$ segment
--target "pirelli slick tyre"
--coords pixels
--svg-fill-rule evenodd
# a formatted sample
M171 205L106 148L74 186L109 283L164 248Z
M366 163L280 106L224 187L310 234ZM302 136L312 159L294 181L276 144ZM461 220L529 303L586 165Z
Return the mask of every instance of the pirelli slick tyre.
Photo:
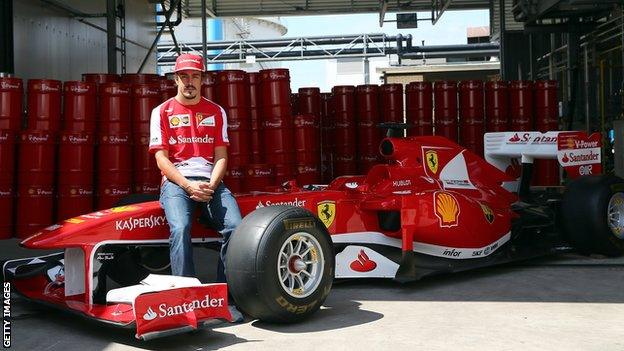
M286 206L269 206L256 210L245 217L230 239L226 259L226 272L229 290L237 306L247 314L266 322L281 323L291 323L305 319L320 308L330 291L334 277L334 254L330 236L322 222L310 212L302 208Z
M561 212L566 237L571 244L581 252L586 254L595 253L611 256L618 256L624 254L624 179L611 175L601 176L584 176L573 181L568 185L562 201Z

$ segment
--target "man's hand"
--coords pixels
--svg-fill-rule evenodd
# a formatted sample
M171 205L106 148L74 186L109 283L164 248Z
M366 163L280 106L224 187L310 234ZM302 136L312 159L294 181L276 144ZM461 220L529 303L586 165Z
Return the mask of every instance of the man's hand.
M190 196L191 200L202 202L209 202L212 198L214 191L210 187L208 182L200 181L191 181L187 184L182 187Z

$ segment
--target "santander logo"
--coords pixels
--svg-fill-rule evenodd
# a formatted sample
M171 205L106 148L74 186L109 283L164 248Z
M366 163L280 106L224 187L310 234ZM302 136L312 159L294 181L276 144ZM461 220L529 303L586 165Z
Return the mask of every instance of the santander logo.
M563 164L564 163L568 163L569 161L569 157L568 159L567 153L565 153L562 159Z
M377 266L376 262L375 262L368 257L364 251L365 250L361 250L358 254L358 258L352 262L351 261L350 268L353 270L359 272L368 272L374 270Z
M513 137L509 139L509 142L519 142L521 140L517 133L513 135Z
M143 315L143 319L147 321L150 321L158 317L158 315L153 311L151 307L149 307L146 313Z
M159 318L171 317L174 316L188 313L197 309L218 308L223 307L226 299L222 297L218 298L212 298L207 294L203 300L196 299L189 302L186 302L171 306L165 303L158 304L157 312L153 310L151 306L149 306L145 314L143 314L143 320L150 321Z

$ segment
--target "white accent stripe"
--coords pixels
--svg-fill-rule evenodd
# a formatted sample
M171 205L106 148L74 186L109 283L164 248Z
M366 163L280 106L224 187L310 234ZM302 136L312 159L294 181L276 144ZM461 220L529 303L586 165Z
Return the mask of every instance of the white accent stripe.
M222 115L222 140L227 143L229 143L229 140L227 132L227 116L225 110L219 105L218 105L221 111Z
M512 233L508 232L498 240L480 248L458 248L442 246L419 242L414 241L414 247L413 251L416 252L433 256L454 259L465 259L485 257L490 255L510 239ZM402 248L402 243L401 239L393 238L387 236L379 232L355 232L357 233L336 234L331 236L333 243L351 243L374 244L389 246L398 248Z
M163 103L158 106L152 110L150 121L150 134L149 147L158 146L163 146L162 132L161 127L161 109L164 103Z

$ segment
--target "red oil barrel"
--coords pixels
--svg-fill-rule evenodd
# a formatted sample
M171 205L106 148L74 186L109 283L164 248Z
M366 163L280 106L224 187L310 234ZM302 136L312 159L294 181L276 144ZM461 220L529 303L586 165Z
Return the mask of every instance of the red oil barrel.
M459 114L460 134L461 144L469 150L481 156L483 155L484 113L484 99L483 82L477 80L461 81L459 87L459 97L460 105Z
M286 69L269 69L260 71L261 78L260 83L261 100L260 105L260 117L262 121L277 119L292 118L292 112L290 104L290 84L289 71Z
M217 76L216 93L216 102L226 111L228 122L237 121L240 129L248 130L250 127L249 82L246 72L239 70L225 70L219 72Z
M129 133L131 124L130 114L131 108L131 90L129 85L121 83L105 83L100 86L99 91L100 116L99 121L99 132L104 134L111 133Z
M114 203L130 193L131 189L132 171L132 152L131 141L129 133L100 133L96 150L96 209L103 209L110 208Z
M310 114L315 116L319 119L321 112L321 100L320 89L315 87L306 87L298 89L298 102L299 114Z
M25 239L38 231L54 223L53 209L54 201L54 187L51 185L21 184L18 187L16 212L17 210L15 230L17 238Z
M23 100L23 84L22 80L18 78L0 77L0 130L9 130L16 131L20 130L22 126Z
M149 144L149 133L145 133L141 134L136 134L133 136L134 142L132 146L133 154L133 177L134 191L135 193L158 194L160 185L162 178L161 172L158 168L154 155L148 152Z
M435 135L446 137L452 141L457 142L458 140L458 129L457 116L458 112L457 103L457 82L453 81L439 81L434 83L435 123Z
M63 88L64 109L63 130L65 131L94 133L96 126L96 104L97 88L96 83L89 82L69 81L64 83Z
M18 159L18 181L16 231L18 237L26 238L38 230L53 223L54 186L55 156L55 138L52 133L41 131L31 131L21 133L19 138Z
M121 77L121 82L124 83L131 85L138 84L155 83L159 81L159 76L156 74L122 74Z
M58 193L57 219L62 220L93 211L94 189L94 135L89 133L71 132L65 131L60 135L59 158L57 171L58 177L57 185Z
M249 101L249 83L247 75L244 71L238 70L224 70L217 73L216 96L216 102L225 110L228 120L228 134L230 145L228 148L228 165L231 167L239 167L249 163L251 153L250 148L251 124Z
M84 73L86 74L82 74L82 81L95 83L98 85L108 83L119 83L120 81L120 76L116 74L89 73Z
M28 103L28 129L55 132L60 129L61 117L61 99L62 83L57 80L28 80L28 95L27 99Z
M290 181L296 179L296 175L295 168L293 164L275 164L273 165L275 177L275 184L280 185L285 182Z
M285 178L292 179L293 175L294 161L294 146L293 123L290 102L290 84L289 71L286 69L269 69L260 71L260 115L261 127L263 131L263 147L261 151L265 153L264 157L266 162L275 166L275 173L277 181Z
M0 165L3 165L0 168L0 183L5 184L14 184L15 168L15 153L16 137L15 132L8 130L0 130Z
M251 158L253 163L259 164L264 161L264 154L262 151L262 136L259 113L260 107L260 97L259 84L260 74L256 72L248 73L249 87L249 100L251 131L250 145L251 149Z
M299 98L299 97L298 93L291 93L290 98L291 111L292 115L296 115L300 113Z
M207 71L209 72L204 72L202 80L202 84L201 93L203 97L209 100L213 101L217 101L216 94L216 89L217 77L218 71Z
M132 131L134 135L150 134L150 121L152 110L161 103L160 87L160 83L150 83L148 84L134 84L132 87L131 118L132 126Z
M163 102L167 100L176 96L177 94L177 86L174 80L168 79L164 77L161 77L160 82L160 87L161 101Z
M14 132L9 130L0 130L0 164L3 165L0 169L0 213L4 214L0 218L0 239L7 239L13 236L13 215L15 191L14 192L15 176L15 145L16 141Z
M403 123L404 119L403 96L403 84L382 84L380 87L380 97L381 119L382 122L390 122Z
M26 185L39 185L48 186L52 188L54 184L55 159L55 145L56 139L53 133L42 131L26 131L21 133L19 138L18 159L18 183Z
M334 139L336 142L334 150L334 177L350 174L356 174L357 170L356 158L357 152L356 138L357 133L355 111L355 87L351 86L335 86L332 90L334 101L334 122L335 120Z
M500 132L509 131L509 86L507 82L503 81L497 81L493 82L487 82L485 86L485 102L486 124L486 128L487 132Z
M354 154L350 154L347 152L342 152L338 148L335 155L333 164L334 176L336 177L344 175L357 175L357 167L356 158Z
M510 94L510 126L513 131L530 131L534 129L533 104L533 83L530 81L512 81L509 88Z
M0 218L0 239L8 239L13 236L14 208L15 192L12 184L5 184L0 182L0 210L4 214Z
M280 120L273 120L271 121L264 121L263 125L264 147L263 146L264 157L267 163L272 164L292 164L294 161L294 137L292 121Z
M329 183L333 178L333 160L335 149L335 142L334 133L335 129L334 112L334 100L331 93L322 93L321 96L322 100L320 125L321 131L321 177L323 183Z
M357 117L357 166L359 173L366 173L373 165L377 163L378 155L378 148L383 136L383 131L376 126L381 122L380 113L380 88L376 85L359 85L356 89L356 99L355 101Z
M297 171L296 180L298 185L301 186L312 184L320 184L321 182L320 173L320 169L318 165L307 165L297 164Z
M319 129L317 116L310 114L295 115L294 121L295 127L294 132L295 136L295 140L297 179L299 185L310 184L316 184L320 183L320 146Z
M228 168L225 175L223 180L227 188L233 193L241 193L245 192L245 184L247 181L243 168L239 166L235 166L231 167L228 164Z
M275 184L275 177L273 169L270 165L264 164L249 164L245 169L245 181L244 183L246 191L264 191L266 187L271 186Z
M535 117L536 129L541 132L554 131L559 130L558 117L557 81L549 80L544 81L536 81L534 87ZM560 171L558 162L554 160L536 160L535 166L536 170L535 184L542 186L550 186L559 185L560 181Z
M412 125L412 128L408 128L407 133L408 136L424 136L433 135L433 95L432 84L429 82L412 82L407 85L405 90L406 112L406 122Z

